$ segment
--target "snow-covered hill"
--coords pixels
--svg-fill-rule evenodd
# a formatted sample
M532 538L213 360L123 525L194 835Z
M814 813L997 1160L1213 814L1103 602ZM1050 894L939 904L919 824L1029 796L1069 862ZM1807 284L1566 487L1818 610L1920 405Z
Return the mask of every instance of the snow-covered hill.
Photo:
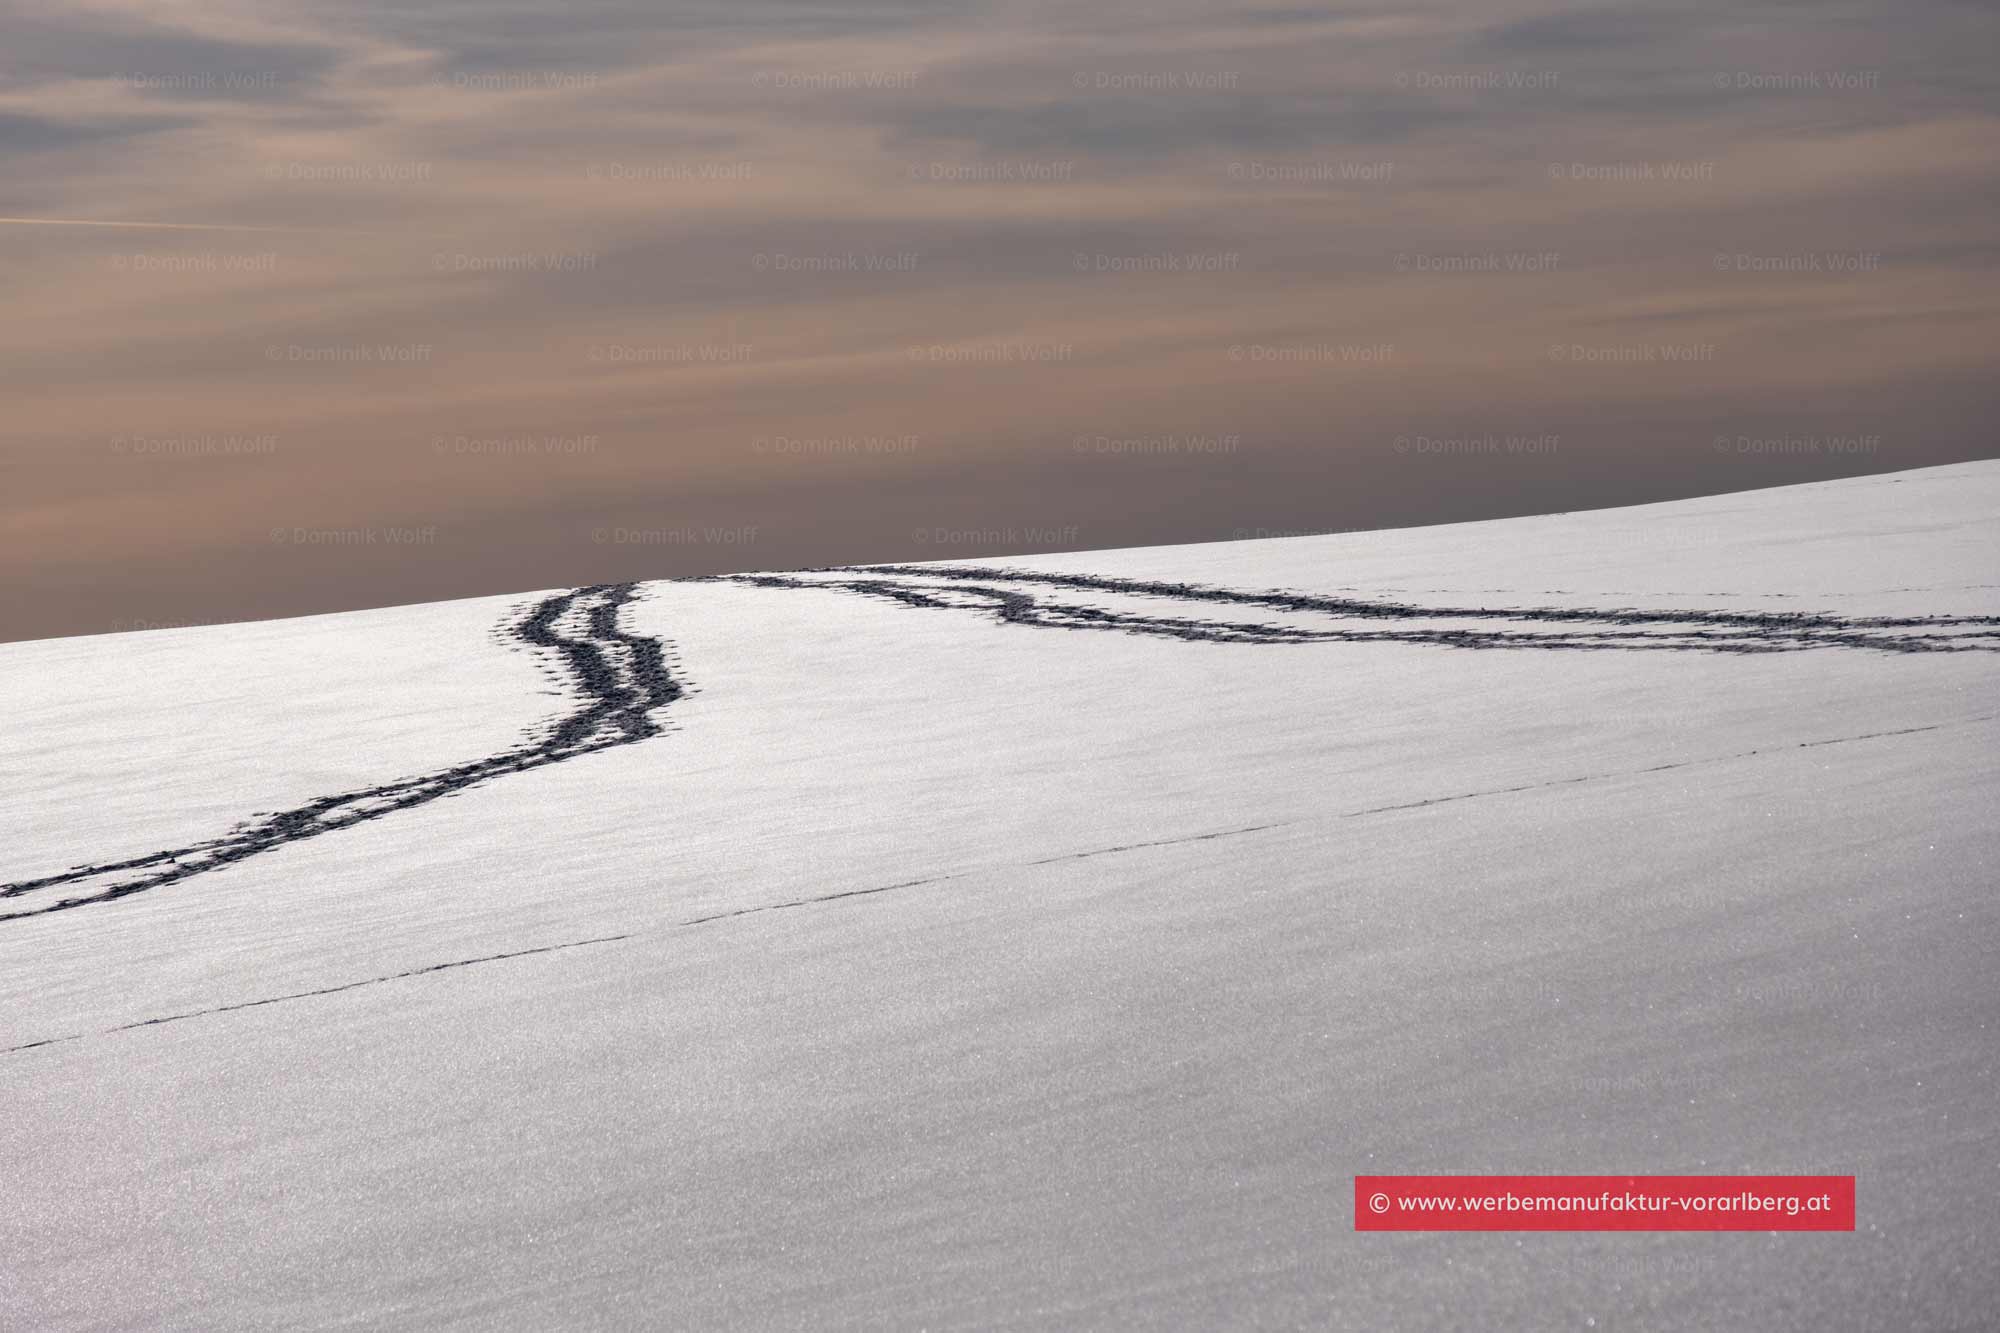
M1985 463L1619 510L1392 532L604 587L285 621L1 646L0 1323L8 1327L685 1326L1975 1327L1992 1313L2000 1200L2000 781L2000 464ZM1860 1229L1847 1234L1355 1234L1351 1177L1380 1172L1855 1173Z

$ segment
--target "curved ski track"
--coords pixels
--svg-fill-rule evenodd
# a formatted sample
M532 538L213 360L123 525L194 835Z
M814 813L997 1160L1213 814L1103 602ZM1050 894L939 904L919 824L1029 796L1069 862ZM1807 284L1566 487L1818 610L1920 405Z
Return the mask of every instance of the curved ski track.
M503 639L555 657L555 664L581 696L580 707L554 721L538 739L492 756L423 775L329 796L248 822L219 838L130 859L82 866L41 878L0 885L0 901L66 886L86 890L0 912L0 922L112 901L227 866L276 848L412 808L483 782L659 735L662 729L653 714L685 693L670 671L663 642L627 632L619 624L620 610L635 596L635 583L583 587L542 600L500 631Z
M1399 602L977 566L881 565L828 568L792 574L729 574L694 579L773 589L817 589L856 593L923 609L972 610L1011 625L1120 632L1182 640L1248 644L1391 642L1475 649L1700 651L1745 654L1839 648L1901 653L2000 651L2000 616L1849 617L1826 613L1564 608L1430 607ZM486 781L661 734L654 714L686 693L669 670L663 642L622 630L618 616L637 588L627 583L582 588L547 598L500 631L504 640L554 655L582 702L530 744L430 774L334 795L243 824L223 837L126 860L80 866L52 876L0 885L0 902L66 886L88 890L0 912L0 922L108 902L214 870L281 846L404 810ZM1078 599L1091 594L1181 604L1199 615L1113 610ZM1262 615L1264 620L1216 619L1219 607Z

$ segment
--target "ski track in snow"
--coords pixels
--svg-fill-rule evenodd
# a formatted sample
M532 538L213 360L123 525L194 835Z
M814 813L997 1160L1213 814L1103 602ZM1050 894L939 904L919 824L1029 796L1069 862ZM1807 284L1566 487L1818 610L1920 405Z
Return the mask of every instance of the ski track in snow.
M839 591L880 598L908 607L983 612L1004 624L1128 633L1181 640L1256 645L1387 642L1475 649L1696 651L1741 654L1836 648L1902 653L2000 651L2000 616L1849 617L1825 613L1638 609L1433 607L1391 601L972 566L878 565L775 574L718 575L695 580L770 589ZM430 774L325 797L247 822L220 838L124 860L84 865L46 877L0 885L0 902L66 886L89 889L0 913L0 922L110 902L233 864L275 848L415 807L483 782L661 734L655 713L687 693L669 670L664 642L621 629L618 618L638 587L634 583L589 586L546 598L499 632L504 641L554 655L581 696L581 704L529 744ZM1093 593L1183 603L1207 615L1143 614L1094 606L1074 598ZM1301 625L1215 619L1222 607L1315 619ZM1466 793L1389 808L1402 809L1494 793ZM1502 790L1593 780L1590 775ZM1113 848L1049 858L1059 860L1123 850ZM743 909L762 912L818 900ZM1653 772L1686 766L1676 763L1634 772ZM886 891L862 888L836 897Z
M582 697L581 707L556 720L539 739L492 756L432 773L320 798L291 809L253 819L220 838L119 861L84 865L53 875L0 886L0 900L18 899L39 890L81 886L90 890L0 913L1 922L116 900L220 868L276 848L427 803L482 782L656 736L662 729L653 714L685 693L669 671L663 642L624 631L619 624L620 609L635 596L635 583L589 586L549 597L500 630L503 638L532 650L555 653L561 668Z
M1395 642L1475 649L1665 650L1746 654L1841 648L1901 653L2000 651L2000 616L1847 617L1828 613L1637 609L1432 607L1399 602L1272 591L1248 591L1193 584L969 566L879 565L782 574L715 575L717 580L771 588L823 588L858 593L925 609L982 609L1004 623L1084 630L1109 630L1190 640L1238 643ZM1114 611L1076 601L1054 601L1055 595L1093 592L1333 619L1347 623L1291 625ZM1488 628L1495 621L1518 628Z

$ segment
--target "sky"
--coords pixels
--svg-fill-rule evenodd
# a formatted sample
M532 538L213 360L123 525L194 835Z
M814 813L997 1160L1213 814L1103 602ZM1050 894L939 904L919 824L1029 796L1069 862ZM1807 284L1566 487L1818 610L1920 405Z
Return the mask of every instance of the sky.
M613 0L315 4L0 2L0 388L0 640L123 631L710 572L1237 539L1433 523L1668 499L1990 457L2000 397L1995 9L1978 3L1560 5L1501 0L1381 5Z

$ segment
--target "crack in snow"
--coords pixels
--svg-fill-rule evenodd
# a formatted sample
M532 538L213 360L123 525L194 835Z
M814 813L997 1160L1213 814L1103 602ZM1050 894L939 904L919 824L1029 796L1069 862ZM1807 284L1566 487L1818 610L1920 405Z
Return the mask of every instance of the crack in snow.
M960 880L979 874L989 874L1160 847L1203 842L1313 823L1310 817L1097 848L1033 860L739 908L676 921L664 929L677 930L738 918L800 908ZM1632 777L1797 750L1942 731L1999 720L2000 712L1953 721L1777 745L1638 768L1582 775L1348 811L1323 818L1348 819L1430 807L1448 803L1622 777ZM655 932L631 931L457 960L331 986L205 1008L122 1024L93 1034L78 1033L32 1041L0 1049L3 1055L201 1017L326 995L492 962L558 952L593 945L634 940Z

